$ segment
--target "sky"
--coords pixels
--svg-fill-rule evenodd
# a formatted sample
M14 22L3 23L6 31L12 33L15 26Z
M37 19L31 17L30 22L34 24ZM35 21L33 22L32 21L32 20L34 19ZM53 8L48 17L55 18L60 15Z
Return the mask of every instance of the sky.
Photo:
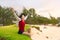
M35 8L37 14L42 16L47 17L49 18L49 14L52 16L56 17L60 17L60 0L0 0L0 5L4 7L11 7L15 9L16 10L21 12L24 6L25 7L28 9L31 8Z

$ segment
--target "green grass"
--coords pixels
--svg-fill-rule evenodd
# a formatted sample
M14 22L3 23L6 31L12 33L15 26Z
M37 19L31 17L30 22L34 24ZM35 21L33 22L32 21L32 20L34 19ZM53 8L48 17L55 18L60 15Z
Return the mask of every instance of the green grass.
M0 27L0 40L31 40L29 36L21 34L16 33L18 32L18 27L15 26L17 25L8 25L10 26L6 26ZM26 32L29 27L29 25L26 25L25 30Z

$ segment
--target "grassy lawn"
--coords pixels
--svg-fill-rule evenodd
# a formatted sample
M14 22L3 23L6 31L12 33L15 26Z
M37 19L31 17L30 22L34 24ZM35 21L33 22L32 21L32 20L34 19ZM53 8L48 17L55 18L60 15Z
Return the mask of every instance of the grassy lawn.
M12 25L0 27L0 40L31 40L29 36L21 34L16 33L18 32L18 28L15 24L13 25ZM29 25L26 25L25 30L26 31L29 27Z

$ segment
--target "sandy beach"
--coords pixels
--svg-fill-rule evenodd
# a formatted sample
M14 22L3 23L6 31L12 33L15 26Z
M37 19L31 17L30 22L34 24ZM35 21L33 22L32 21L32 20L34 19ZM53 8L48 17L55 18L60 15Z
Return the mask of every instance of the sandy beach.
M48 26L50 25L46 26L48 25L40 25L39 27L41 28L39 29L43 31L41 32L35 28L31 28L31 39L34 40L60 40L60 27L52 26Z

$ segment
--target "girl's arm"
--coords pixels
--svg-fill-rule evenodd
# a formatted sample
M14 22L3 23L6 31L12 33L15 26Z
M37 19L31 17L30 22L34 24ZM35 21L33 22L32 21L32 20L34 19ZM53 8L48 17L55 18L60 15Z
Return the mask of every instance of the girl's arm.
M28 18L29 14L23 19L26 20Z
M18 21L21 21L21 18L18 17L14 11L14 15Z

